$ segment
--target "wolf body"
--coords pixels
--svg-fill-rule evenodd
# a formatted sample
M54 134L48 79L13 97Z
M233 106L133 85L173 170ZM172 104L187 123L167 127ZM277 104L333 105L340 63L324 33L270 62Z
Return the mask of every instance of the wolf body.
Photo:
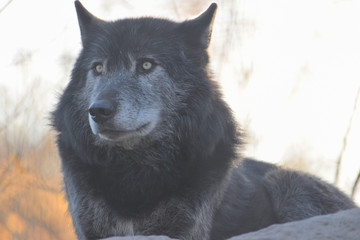
M208 48L212 25L217 5L213 4L201 15L195 19L179 23L163 19L149 18L125 19L112 22L106 22L95 17L76 0L76 4L83 48L73 68L71 80L62 95L53 116L53 124L58 133L57 142L62 164L66 194L76 233L79 239L96 239L113 236L134 235L165 235L180 239L225 239L232 236L262 228L272 224L292 221L354 207L352 201L335 188L312 176L302 173L283 170L273 165L248 159L241 160L236 151L241 143L238 129L229 108L223 100L216 83L212 81L208 69Z

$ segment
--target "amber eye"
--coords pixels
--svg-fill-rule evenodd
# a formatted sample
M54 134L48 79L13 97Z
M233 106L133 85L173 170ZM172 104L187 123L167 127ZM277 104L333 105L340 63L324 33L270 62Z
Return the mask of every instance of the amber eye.
M94 70L96 74L101 74L103 71L103 64L99 63L97 63L96 65L95 63Z
M144 61L142 64L142 68L145 70L150 70L151 69L153 64L149 61Z
M138 59L136 67L137 73L143 74L147 74L153 71L154 69L157 65L155 61L153 59L149 58L142 58Z

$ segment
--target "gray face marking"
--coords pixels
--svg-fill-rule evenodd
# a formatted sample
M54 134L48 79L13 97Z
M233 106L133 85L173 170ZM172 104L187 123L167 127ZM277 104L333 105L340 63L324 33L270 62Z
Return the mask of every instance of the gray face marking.
M92 131L97 138L99 145L103 141L128 148L132 148L137 143L144 137L159 137L154 129L158 127L161 121L167 121L163 116L165 112L170 113L172 107L168 104L175 101L170 99L177 97L176 87L172 80L160 64L154 64L153 69L148 72L137 73L139 61L129 55L130 65L126 68L122 66L112 66L111 71L108 65L108 61L93 61L103 63L103 70L101 74L97 74L94 70L90 70L87 75L86 86L83 93L89 97L88 108L96 101L103 100L113 102L115 115L103 122L97 122L92 115L88 114L89 123ZM150 59L152 57L145 57Z

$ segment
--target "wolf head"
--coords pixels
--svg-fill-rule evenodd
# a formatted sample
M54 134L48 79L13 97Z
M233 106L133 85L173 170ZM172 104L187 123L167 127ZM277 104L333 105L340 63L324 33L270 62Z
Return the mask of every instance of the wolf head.
M151 18L124 19L110 22L99 19L86 10L80 2L76 0L75 4L81 33L81 38L83 47L72 74L72 81L78 81L81 86L79 101L86 110L90 127L98 143L109 143L130 147L146 137L155 138L168 133L164 129L172 129L170 125L174 125L174 118L178 118L182 108L186 108L189 101L196 101L197 95L208 88L206 68L208 61L207 49L209 44L214 17L217 7L214 2L205 12L195 19L179 23L163 19Z

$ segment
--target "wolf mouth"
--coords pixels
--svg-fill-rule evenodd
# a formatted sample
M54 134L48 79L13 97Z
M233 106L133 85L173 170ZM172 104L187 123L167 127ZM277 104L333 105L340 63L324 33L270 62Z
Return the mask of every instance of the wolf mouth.
M100 136L110 140L117 140L117 139L131 135L136 135L134 134L139 133L141 134L150 124L150 122L148 122L135 129L130 130L124 129L118 130L120 129L104 129L99 132L99 134Z

